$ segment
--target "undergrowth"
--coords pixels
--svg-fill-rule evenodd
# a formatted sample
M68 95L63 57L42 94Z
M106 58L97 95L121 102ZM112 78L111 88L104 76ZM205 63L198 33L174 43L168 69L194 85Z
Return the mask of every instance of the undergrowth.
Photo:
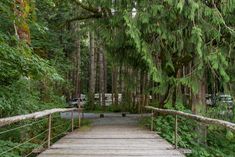
M38 150L41 151L45 149L47 147L48 125L48 121L47 117L37 121L36 122L28 120L20 123L5 127L0 129L0 157L20 157L29 155L29 157L33 157L37 155L36 153L29 154L34 150ZM67 133L71 131L71 120L67 119L62 119L59 114L54 114L52 118L51 141L52 144L62 137L66 135ZM83 119L81 122L81 127L89 127L91 122L91 121L87 119ZM78 119L74 119L74 129L76 129L78 125ZM23 126L26 125L28 126L21 128L14 130L14 129L15 128ZM12 129L13 129L13 130L5 133L1 133L5 131Z
M193 152L192 153L187 155L189 157L234 157L235 155L235 137L234 137L232 132L223 128L216 127L211 125L207 126L206 127L207 132L206 139L204 138L202 143L199 139L203 138L202 137L202 135L198 133L197 128L199 125L199 123L195 123L195 121L180 117L178 121L178 144L180 148L184 148L189 149ZM174 120L173 116L157 116L154 120L154 131L158 132L161 136L169 142L173 144L174 142ZM151 118L143 118L141 121L141 125L145 126L150 127Z

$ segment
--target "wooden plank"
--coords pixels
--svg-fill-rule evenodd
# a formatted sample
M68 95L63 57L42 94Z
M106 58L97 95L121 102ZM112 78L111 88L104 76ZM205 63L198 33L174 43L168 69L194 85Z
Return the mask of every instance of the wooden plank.
M153 155L159 156L164 155L170 155L168 156L175 155L182 156L182 154L181 153L174 150L150 150L152 151L146 150L129 150L131 149L125 150L107 150L109 149L101 150L97 150L93 151L89 150L80 150L72 149L74 150L68 149L50 149L43 153L47 155L54 154L55 154L59 156L62 155L88 155L86 156L95 155L113 155L118 156L116 155L123 156L141 156L148 155L146 156Z
M91 129L85 131L77 130L69 134L61 139L53 145L47 150L40 154L38 157L131 157L135 156L142 157L157 157L155 156L164 157L185 157L180 151L174 149L173 145L170 144L165 140L155 133L142 128L138 127L137 123L130 123L132 117L124 119L119 117L113 118L115 117L109 118L96 119L99 121L98 123L94 122L95 125L91 127Z
M155 139L150 139L152 140L148 139L147 140L143 139L135 139L137 140L131 139L124 139L120 140L116 139L96 139L98 140L87 139L81 140L83 139L75 139L65 140L63 138L61 142L67 144L88 144L92 143L99 144L113 144L111 143L119 144L123 144L127 143L128 140L128 144L140 144L144 142L146 144L156 144L156 142L160 144L163 144L167 142L163 139L160 139L156 141Z
M173 147L168 145L155 145L151 146L147 144L138 144L132 145L126 144L124 145L120 144L106 145L102 144L102 145L91 144L87 145L69 144L56 144L50 148L55 149L69 149L74 150L72 149L83 150L81 149L87 150L85 149L92 150L97 150L95 149L103 150L107 150L105 149L112 150L110 149L114 150L118 149L127 150L143 149L144 150L161 149L173 149Z
M42 157L132 157L134 156L126 155L109 155L111 154L107 155L70 155L72 154L62 155L62 154L58 156L57 154L49 154L51 155L46 154L44 155L39 156ZM171 156L167 155L159 155L158 157L183 157L185 156L173 155L169 155ZM157 157L156 155L138 155L138 157Z

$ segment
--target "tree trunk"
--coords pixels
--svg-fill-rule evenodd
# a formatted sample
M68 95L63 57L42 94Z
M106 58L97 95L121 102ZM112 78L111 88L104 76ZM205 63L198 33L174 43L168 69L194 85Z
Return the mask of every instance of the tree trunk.
M123 110L124 111L126 107L125 106L125 102L123 100L125 94L124 91L124 72L125 74L124 70L124 66L123 63L120 67L119 72L119 93L121 93L120 102L122 106L121 107Z
M105 93L108 93L107 85L108 83L108 79L107 66L107 61L105 55L104 56L103 60L104 64L104 87Z
M30 44L31 41L30 36L30 32L29 27L27 23L27 20L30 13L28 10L29 5L29 1L27 0L16 0L15 6L14 7L14 11L17 18L14 24L15 32L16 35L19 40L24 41L29 44Z
M75 42L76 60L76 81L75 92L77 97L80 98L81 94L80 96L81 92L80 79L80 66L81 62L80 47L80 39L79 35L77 35L76 38ZM80 29L79 23L77 21L75 24L75 33L77 34L79 33Z
M199 88L198 93L193 95L192 98L192 112L195 114L200 115L204 115L206 111L206 82L205 75L204 77L203 75L201 80L199 80ZM198 143L204 144L208 143L206 141L207 131L207 127L200 123L198 123L196 130L198 133Z
M114 105L118 105L118 90L117 87L118 89L117 85L118 81L117 76L118 78L117 70L117 66L115 65L113 65L112 74L112 95L113 103Z
M99 92L101 96L100 97L100 105L104 107L105 105L105 89L104 82L105 84L104 75L104 52L103 48L100 48L99 55L99 87L100 85L99 90Z
M176 84L173 88L172 101L172 105L175 110L176 108L177 103L176 105L177 98L177 91L180 91L178 90L179 86L178 88ZM181 76L180 72L182 72L180 70L176 70L175 74L175 78L180 78Z
M199 80L199 89L198 93L193 95L192 100L192 112L196 114L205 114L206 110L206 104L205 106L206 100L205 102L206 98L205 100L206 92L206 81L204 77L203 79Z
M171 86L169 85L168 84L166 93L162 96L161 95L159 106L160 108L164 108L165 101L166 101L170 93Z
M145 87L145 97L144 106L148 106L149 102L150 95L149 94L149 89L148 91L149 87L149 75L146 74ZM147 89L147 93L146 91Z
M144 94L145 88L145 82L146 78L145 80L146 76L145 78L145 72L141 71L140 74L140 81L139 79L140 90L139 97L140 95L139 106L139 111L137 112L142 113L143 108L145 100L145 92Z
M94 37L94 32L90 32L89 34L90 42L90 71L89 86L89 105L90 105L93 110L95 106L94 105L94 101L95 89L96 73L95 55Z

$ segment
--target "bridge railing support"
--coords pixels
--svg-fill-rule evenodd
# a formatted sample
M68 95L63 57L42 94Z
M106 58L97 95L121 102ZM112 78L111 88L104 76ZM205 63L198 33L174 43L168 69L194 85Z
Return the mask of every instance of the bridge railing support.
M80 128L81 124L81 111L80 113L81 107L79 102L78 109L78 128Z
M74 129L74 111L79 113L78 114L78 127L82 126L81 125L81 115L82 109L80 106L77 108L68 108L64 109L62 108L58 108L47 110L42 111L24 115L20 115L6 118L0 118L0 129L3 131L0 131L0 135L17 130L41 123L47 121L45 128L47 128L33 137L30 137L30 139L4 151L0 152L0 156L6 155L13 150L20 147L25 144L31 142L40 137L45 136L45 137L41 144L40 143L40 148L42 148L47 145L47 148L50 148L53 139L55 139L63 135L69 131L69 130L73 131ZM69 123L55 125L57 126L52 126L53 120L55 118L61 117L60 116L53 116L55 117L51 116L56 113L61 113L63 112L71 112L71 121L69 124L68 128L64 125ZM7 130L2 129L3 128L2 127L21 122L25 121L28 120L33 120L32 122L21 125L11 127ZM60 127L66 127L65 130L64 130L53 137L52 136L52 130ZM33 150L26 156L30 156L33 152L34 154L34 150Z
M155 130L154 129L154 111L152 109L151 116L151 131Z
M73 133L74 129L74 111L71 111L71 130Z
M50 114L49 113L48 120L48 140L47 138L48 142L48 148L50 148L51 142L51 123L52 117L51 119L52 115Z
M178 138L177 140L178 132L178 119L176 114L175 117L175 130L174 139L175 149L179 148L178 147Z
M178 147L178 116L181 116L190 119L207 124L210 124L226 128L235 132L235 123L232 123L227 121L216 119L206 117L198 115L187 113L180 111L167 109L163 109L157 108L151 106L147 106L144 108L151 110L151 125L150 127L153 132L154 128L154 113L161 113L169 115L173 115L175 119L174 124L174 141L175 149L179 148Z
M175 149L179 148L178 147L178 118L176 114L175 117L175 122L174 131L175 129L174 136L174 141ZM154 115L155 113L153 109L151 112L151 126L150 127L151 131L154 131L154 118L155 116Z

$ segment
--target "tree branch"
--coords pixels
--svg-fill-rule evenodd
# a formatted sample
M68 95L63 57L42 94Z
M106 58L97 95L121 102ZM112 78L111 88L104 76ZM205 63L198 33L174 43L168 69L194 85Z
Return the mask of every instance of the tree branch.
M86 10L95 14L102 14L100 15L105 16L107 17L112 15L111 9L109 8L103 8L99 6L100 7L96 7L89 5L85 5L78 0L74 0L74 2L82 8Z
M67 22L71 22L76 21L84 20L96 18L97 20L97 18L101 18L104 17L100 14L93 14L91 15L81 16L75 17L71 19L67 20Z
M91 5L87 6L88 5L85 5L79 1L77 0L73 1L82 8L93 13L101 13L101 9L99 8L92 7Z

